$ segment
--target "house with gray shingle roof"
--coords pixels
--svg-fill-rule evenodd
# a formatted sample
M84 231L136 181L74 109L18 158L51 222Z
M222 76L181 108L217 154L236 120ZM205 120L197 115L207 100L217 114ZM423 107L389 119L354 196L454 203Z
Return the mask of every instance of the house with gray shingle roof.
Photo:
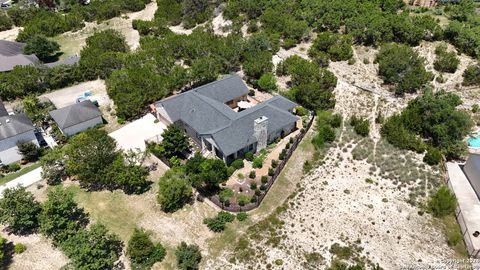
M35 128L30 120L25 114L9 115L2 102L0 100L0 164L7 165L22 159L22 155L18 151L17 142L31 142L39 145L34 132Z
M26 45L24 43L14 42L12 41L0 40L0 72L12 71L14 67L18 65L34 65L40 61L35 55L27 55L23 54L23 49Z
M83 101L66 107L51 111L49 114L57 124L62 133L67 136L70 136L87 129L103 123L101 111L97 107L94 103L89 100Z
M249 89L239 76L233 75L157 102L154 107L157 118L166 124L174 124L182 129L202 148L202 152L208 151L228 163L242 156L247 152L258 152L276 139L287 135L296 129L296 124L299 118L291 113L297 104L281 96L276 96L260 104L241 110L237 106L240 101L247 101Z

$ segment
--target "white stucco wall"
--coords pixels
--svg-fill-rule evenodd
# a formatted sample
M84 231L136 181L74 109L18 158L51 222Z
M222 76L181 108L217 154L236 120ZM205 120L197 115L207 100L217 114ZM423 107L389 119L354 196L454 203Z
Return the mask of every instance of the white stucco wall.
M0 158L3 164L6 165L17 161L21 159L22 155L18 153L18 147L16 146L17 142L22 141L29 141L34 143L38 145L38 142L36 138L33 129L32 131L26 132L0 141Z
M102 124L102 117L100 116L96 118L94 118L92 119L87 121L61 130L66 136L71 136L79 132L83 131L87 129L95 126L99 124Z

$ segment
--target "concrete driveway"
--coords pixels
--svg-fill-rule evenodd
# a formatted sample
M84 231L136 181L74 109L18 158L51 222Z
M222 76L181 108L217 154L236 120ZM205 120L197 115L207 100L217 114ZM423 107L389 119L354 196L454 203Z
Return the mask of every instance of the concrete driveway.
M140 151L144 151L146 147L145 141L149 141L160 142L162 139L161 135L166 128L166 125L158 121L155 123L156 118L150 113L140 119L136 120L113 132L108 134L117 141L119 148L123 150L132 150L139 149Z
M106 92L106 88L105 84L103 80L96 80L82 83L69 87L64 88L48 93L41 95L47 98L58 108L62 108L76 103L76 97L83 96L84 92L91 92L93 98L95 98L100 106L104 106L110 104L111 102Z
M42 170L42 168L40 167L23 175L15 179L0 186L0 197L1 199L3 193L6 189L16 187L19 185L25 187L27 187L41 180L42 180L41 174Z

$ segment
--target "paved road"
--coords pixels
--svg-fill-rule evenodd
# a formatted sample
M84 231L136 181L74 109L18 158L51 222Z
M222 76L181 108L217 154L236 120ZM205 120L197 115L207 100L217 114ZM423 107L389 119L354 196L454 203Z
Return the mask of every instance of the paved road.
M41 176L42 168L40 167L17 178L5 184L0 186L0 196L1 198L4 191L5 190L9 188L15 187L19 185L26 187L27 187L41 180Z

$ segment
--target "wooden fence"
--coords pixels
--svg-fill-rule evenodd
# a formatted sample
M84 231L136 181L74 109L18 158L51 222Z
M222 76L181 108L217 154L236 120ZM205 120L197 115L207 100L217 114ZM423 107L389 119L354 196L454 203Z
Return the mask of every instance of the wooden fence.
M275 169L272 176L268 176L269 178L266 184L266 188L257 198L256 202L247 204L243 206L237 205L232 205L227 206L222 203L217 195L212 196L208 197L209 200L222 209L226 211L233 212L240 212L249 211L258 207L261 203L272 186L277 179L281 172L292 155L308 131L311 127L315 118L314 118L313 114L306 127L295 137L294 141L289 148L285 157L278 165Z

